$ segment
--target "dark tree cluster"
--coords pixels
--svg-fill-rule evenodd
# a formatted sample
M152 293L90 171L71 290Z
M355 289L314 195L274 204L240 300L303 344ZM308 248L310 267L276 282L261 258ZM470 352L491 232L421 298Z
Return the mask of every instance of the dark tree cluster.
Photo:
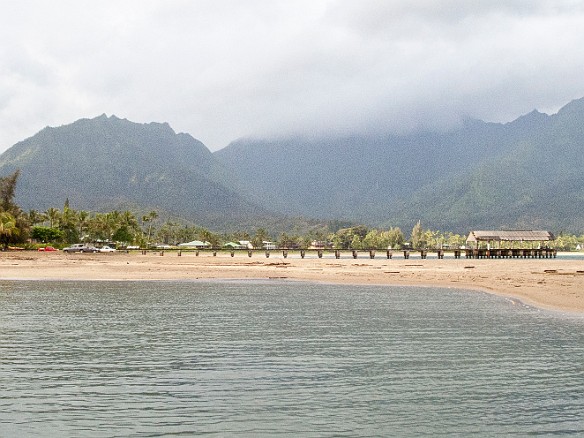
M4 177L0 177L0 242L5 250L10 244L24 242L28 237L30 226L27 216L14 201L16 186L20 172L18 170L10 175Z

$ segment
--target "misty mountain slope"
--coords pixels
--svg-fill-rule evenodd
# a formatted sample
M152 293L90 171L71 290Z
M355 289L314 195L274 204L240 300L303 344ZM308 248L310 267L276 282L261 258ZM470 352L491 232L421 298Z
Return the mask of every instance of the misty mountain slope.
M372 224L397 225L408 228L419 219L428 227L466 232L469 228L556 227L575 230L583 224L577 202L582 198L584 98L570 103L552 116L533 111L507 124L487 123L474 120L467 120L461 128L449 133L425 133L403 136L369 137L365 136L340 139L263 141L241 140L214 154L240 176L241 189L255 195L254 201L286 213L356 220Z
M584 228L584 127L584 100L571 102L554 116L529 115L509 125L510 129L516 128L518 124L531 125L506 153L495 159L482 162L469 172L421 189L394 214L397 222L410 222L421 218L439 228L463 230L473 228L554 228L559 230L576 231Z
M309 141L300 139L268 142L262 141L241 140L216 153L217 157L239 175L242 189L255 195L255 201L289 214L303 214L334 218L344 218L376 222L385 221L398 205L402 205L422 187L446 179L449 175L467 171L475 166L477 162L499 156L508 149L524 126L511 127L470 120L459 130L448 134L425 133L410 136L358 137Z
M25 209L45 210L50 207L60 207L67 198L74 208L100 211L131 206L139 206L144 209L160 209L204 222L236 220L245 215L264 214L263 210L247 201L230 188L230 177L204 145L187 134L177 134L166 124L153 123L139 124L106 115L91 119L82 119L72 124L56 128L45 128L34 136L17 144L0 156L0 174L7 174L19 168L22 172L17 187L16 200Z

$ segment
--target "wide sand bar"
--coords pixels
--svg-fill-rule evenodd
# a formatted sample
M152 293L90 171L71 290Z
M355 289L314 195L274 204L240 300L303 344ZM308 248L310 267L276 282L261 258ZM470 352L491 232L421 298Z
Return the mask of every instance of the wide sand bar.
M584 313L584 261L559 257L555 259L477 259L397 258L389 259L378 257L372 260L364 254L355 259L349 258L336 259L331 255L326 255L321 259L314 257L302 259L298 256L290 255L287 259L275 250L268 259L263 253L255 253L249 258L246 253L239 253L232 257L227 253L201 253L198 257L193 253L168 252L92 254L65 254L61 252L46 253L29 251L0 253L0 280L140 280L251 279L285 279L347 284L394 285L417 285L451 287L485 291L514 298L526 303L543 308Z

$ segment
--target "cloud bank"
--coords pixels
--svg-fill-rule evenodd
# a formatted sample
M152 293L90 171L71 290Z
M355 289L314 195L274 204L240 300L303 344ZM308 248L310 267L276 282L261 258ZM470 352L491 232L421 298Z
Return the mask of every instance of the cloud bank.
M168 122L175 130L190 133L214 151L243 136L268 137L296 134L316 135L388 132L400 133L418 129L450 129L469 117L492 121L509 121L536 108L549 114L573 99L584 96L584 4L569 0L418 0L414 2L399 0L249 0L187 0L63 1L7 1L0 6L0 35L4 42L0 47L0 152L47 126L56 126L105 113L140 122Z

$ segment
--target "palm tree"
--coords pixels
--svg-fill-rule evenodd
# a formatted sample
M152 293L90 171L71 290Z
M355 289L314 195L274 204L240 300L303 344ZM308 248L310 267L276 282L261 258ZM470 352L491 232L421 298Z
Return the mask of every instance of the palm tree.
M77 227L77 213L74 209L70 208L69 203L67 198L63 210L60 216L59 227L64 234L65 242L73 242L78 240L79 238Z
M58 223L60 219L61 215L60 211L56 208L50 207L45 213L49 222L49 226L50 228L54 228Z
M142 217L143 224L144 223L149 223L147 237L147 242L149 245L152 233L153 221L158 218L158 214L156 211L152 211L147 215Z
M414 249L422 249L426 247L426 242L424 233L424 229L422 227L420 219L413 228L411 234L410 240Z
M97 213L90 222L90 233L92 238L96 239L105 240L109 240L113 232L112 229L111 216L108 217L108 214L101 213Z
M108 220L109 220L111 224L119 225L121 223L122 219L122 215L118 210L114 210L108 213L107 214Z
M83 231L88 228L87 227L89 222L90 217L90 213L88 211L80 210L82 211L78 211L76 216L78 227L79 225L79 236L82 238L84 235Z
M11 237L18 234L19 231L16 224L16 220L12 214L5 212L0 212L0 241L3 243L5 250L8 246L8 244Z
M269 240L269 236L267 232L264 228L258 228L256 231L255 235L252 240L252 245L256 248L262 248L263 244L263 242Z
M132 230L138 230L139 226L138 221L135 215L130 211L127 210L121 213L121 225L127 227Z
M30 223L31 226L35 226L39 224L41 224L47 220L47 216L43 213L41 213L36 210L33 209L29 211L28 215L28 219Z

